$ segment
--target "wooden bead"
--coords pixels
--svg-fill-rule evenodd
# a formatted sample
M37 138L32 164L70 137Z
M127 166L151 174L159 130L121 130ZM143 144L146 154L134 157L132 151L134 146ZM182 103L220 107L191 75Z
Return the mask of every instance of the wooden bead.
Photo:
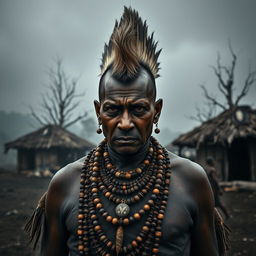
M157 248L153 248L152 251L154 253L158 253L159 251L159 249Z
M140 168L136 168L136 171L138 174L142 173L142 169Z
M158 149L157 152L157 153L162 154L163 154L163 150L162 149Z
M109 242L108 240L107 247L111 247L113 244L110 240Z
M117 171L116 173L115 171L115 176L118 177L120 177L121 173Z
M84 249L84 245L78 245L78 249L79 251L83 251Z
M96 204L96 208L98 209L102 208L102 204L101 203L97 203L99 204Z
M97 177L90 177L90 179L91 181L96 182L97 181Z
M161 237L162 235L163 234L159 231L155 232L155 234L156 237Z
M164 156L160 154L160 156L159 154L157 158L160 160L164 159Z
M83 235L83 230L79 230L78 228L77 233L77 235Z
M91 218L92 220L97 219L97 215L93 214L92 216L91 214Z
M144 232L150 231L149 230L148 226L143 226L142 229Z
M95 166L94 166L92 170L95 171L99 171L99 167Z
M159 189L155 188L154 190L153 188L153 193L155 194L159 194L160 193Z
M108 215L106 219L108 222L112 222L112 218L113 220L112 216L109 215L109 217Z
M101 230L101 226L99 225L98 225L94 227L94 230L97 231Z
M108 157L109 155L109 153L108 152L104 152L103 155L104 157Z
M110 169L114 166L110 163L108 163L106 167L109 169Z
M144 164L147 165L149 165L150 161L149 163L149 160L145 159L147 160L144 160Z
M143 240L141 236L137 236L136 239L138 242L142 242Z
M135 219L139 220L141 217L139 213L135 213L134 216Z
M96 151L95 154L95 156L100 156L100 152Z
M108 197L106 198L110 197L111 193L110 192L106 192L105 195L105 197Z
M162 214L158 214L157 218L160 219L164 219L164 215Z
M137 195L135 195L134 198L137 202L138 201L140 200L140 197Z
M134 239L131 244L133 245L131 246L137 247L138 245L136 241Z
M100 202L100 199L99 198L95 198L93 201L95 205L96 204Z
M83 214L79 214L78 217L79 221L80 220L84 218L84 215Z
M145 204L143 208L144 208L145 212L146 211L150 210L150 205L146 204Z
M98 189L97 188L93 188L91 191L93 192L91 193L97 193L98 191Z
M126 173L125 176L126 179L130 179L131 178L131 174L130 173Z
M130 221L129 220L128 218L124 218L123 221L124 224L127 225L128 225Z
M118 223L118 219L117 218L113 218L112 220L112 224L114 224L114 225Z

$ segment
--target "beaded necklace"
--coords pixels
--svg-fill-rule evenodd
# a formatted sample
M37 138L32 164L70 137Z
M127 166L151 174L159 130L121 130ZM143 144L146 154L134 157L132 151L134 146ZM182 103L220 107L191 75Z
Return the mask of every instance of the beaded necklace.
M168 198L171 172L168 152L152 136L148 152L142 164L133 170L125 171L118 170L111 162L107 151L106 140L102 141L97 148L91 151L86 158L81 174L80 185L79 203L78 224L78 231L77 229L79 255L90 256L92 251L100 255L110 256L113 255L157 255L159 251L159 244L162 234L161 229ZM125 227L141 220L144 215L145 220L139 232L130 243L123 245ZM107 236L100 223L99 217L101 221L105 221L116 227L115 241L111 241ZM115 211L115 216L113 216L104 208L104 204L99 193L107 200L109 200L116 204ZM150 197L139 211L131 213L131 206L145 197L147 194Z

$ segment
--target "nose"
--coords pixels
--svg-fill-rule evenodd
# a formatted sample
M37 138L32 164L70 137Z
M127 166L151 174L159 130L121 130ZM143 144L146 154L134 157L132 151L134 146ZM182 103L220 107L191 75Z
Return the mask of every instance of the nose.
M117 127L122 130L129 130L133 128L134 126L134 125L129 115L128 111L124 111L123 114L120 119L118 123Z

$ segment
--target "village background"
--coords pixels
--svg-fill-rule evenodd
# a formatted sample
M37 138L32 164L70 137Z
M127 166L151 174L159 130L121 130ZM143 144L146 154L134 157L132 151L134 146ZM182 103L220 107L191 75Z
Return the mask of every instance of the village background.
M256 255L256 200L255 184L256 166L256 113L255 109L256 89L255 77L256 64L255 1L251 0L203 1L204 0L182 1L169 0L95 1L6 1L0 0L0 196L0 255L35 255L26 244L26 237L23 231L25 221L32 212L38 200L46 189L52 175L58 168L82 155L102 139L96 132L98 127L93 108L93 100L97 98L97 89L100 70L99 66L104 44L109 39L115 20L121 16L124 5L130 5L138 10L143 19L147 19L150 32L155 32L155 37L163 51L160 56L161 68L161 76L157 81L158 96L164 99L164 106L159 126L161 133L155 137L170 150L203 164L208 155L216 158L217 169L225 192L222 198L232 217L226 222L232 228L231 241L232 247L228 255ZM54 96L54 87L58 93L57 79L63 79L63 94L69 90L72 99L66 110L70 110L70 115L65 119L58 118L49 109L54 109L54 102L58 102L58 97ZM228 84L231 80L233 106L224 95L229 92ZM171 144L175 139L176 145Z

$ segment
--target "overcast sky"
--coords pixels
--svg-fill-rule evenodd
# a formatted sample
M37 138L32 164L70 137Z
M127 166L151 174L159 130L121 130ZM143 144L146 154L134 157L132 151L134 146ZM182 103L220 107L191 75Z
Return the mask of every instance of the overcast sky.
M195 104L202 105L202 94L198 84L204 84L216 97L220 96L216 90L216 80L210 67L216 63L217 52L220 52L224 64L230 64L230 55L228 49L228 39L231 40L234 51L238 53L238 61L235 80L237 94L242 86L248 71L248 66L250 62L252 69L256 69L256 1L252 0L189 0L185 1L177 0L132 0L127 1L117 0L100 1L96 0L66 1L0 0L0 110L28 113L28 105L36 107L45 88L43 84L47 81L45 73L46 67L52 64L50 59L57 54L63 57L66 70L71 77L81 75L78 90L86 93L81 107L88 110L93 114L93 99L97 98L98 75L100 71L99 66L104 43L108 40L113 28L115 19L119 19L123 11L123 5L131 6L139 11L142 18L148 21L149 31L155 31L155 39L159 41L159 46L163 49L160 57L161 67L161 77L157 79L158 97L164 98L164 107L159 127L168 127L172 130L184 132L198 124L185 117L195 113ZM252 105L256 98L256 86L254 85L248 96L242 103Z

